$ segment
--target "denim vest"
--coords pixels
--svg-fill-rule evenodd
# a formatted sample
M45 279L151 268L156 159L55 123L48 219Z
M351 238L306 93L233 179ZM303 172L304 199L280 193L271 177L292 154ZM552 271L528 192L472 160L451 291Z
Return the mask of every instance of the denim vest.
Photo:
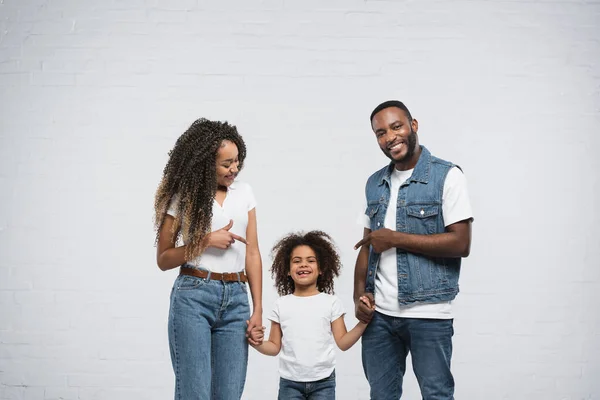
M442 198L444 183L448 172L455 164L434 157L425 147L421 145L421 155L410 178L400 186L396 206L396 230L404 233L425 235L445 232L442 210ZM430 303L453 300L459 291L458 281L460 272L461 258L447 258L431 257L408 252L397 248L398 298L400 304L405 305L417 302ZM390 195L391 182L390 177L395 164L390 164L369 177L366 187L367 208L365 212L370 219L370 227L372 231L383 228ZM369 254L368 268L365 291L373 293L375 286L375 278L380 255L371 248Z

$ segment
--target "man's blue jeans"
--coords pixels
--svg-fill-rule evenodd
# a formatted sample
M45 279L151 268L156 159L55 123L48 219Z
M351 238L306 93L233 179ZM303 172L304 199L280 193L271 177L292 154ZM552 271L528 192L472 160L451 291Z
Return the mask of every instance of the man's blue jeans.
M453 319L422 319L393 317L375 312L362 338L362 357L364 371L370 386L371 400L398 400L402 394L403 377L406 369L406 357L410 351L415 375L419 384L423 400L454 400L454 380L450 370L452 349Z
M248 348L246 336L246 322L249 318L249 306L246 283L237 282L225 282L180 275L176 280L172 289L168 327L171 358L175 374L175 400L240 400L245 383L248 355Z
M336 386L335 371L328 377L317 381L305 382L298 382L280 378L280 382L278 400L335 400L335 388Z

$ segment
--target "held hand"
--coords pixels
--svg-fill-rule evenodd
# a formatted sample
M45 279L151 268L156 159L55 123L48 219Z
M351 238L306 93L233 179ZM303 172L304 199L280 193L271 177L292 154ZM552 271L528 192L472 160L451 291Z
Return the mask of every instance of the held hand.
M371 293L368 293L368 297L367 295L360 296L359 301L365 305L365 306L374 311L375 309L375 305L373 300L372 302L373 296Z
M372 293L366 292L368 293L363 294L356 303L355 307L355 311L356 317L359 321L365 323L369 323L372 318L375 309L375 305L374 298Z
M264 337L265 327L255 326L255 327L250 330L250 331L246 333L247 339L250 345L257 346L262 344L264 339ZM249 324L250 326L250 321L246 321L248 326Z
M247 327L246 335L249 339L249 343L252 345L260 345L262 342L262 338L260 342L256 342L251 339L251 334L254 329L263 329L263 333L264 332L264 328L262 325L262 313L260 312L254 312L248 321L246 321L247 323L248 329Z
M264 340L265 328L264 326L259 329L260 328L255 328L252 332L251 336L249 339L249 343L252 345L261 345Z
M208 234L208 247L214 247L220 249L228 249L236 240L241 242L247 245L247 241L243 238L239 236L234 234L229 231L233 225L233 219L228 224L222 228L216 231L212 232Z
M370 245L373 247L373 251L377 253L381 253L391 248L393 243L392 238L394 231L384 228L373 231L366 236L355 245L354 248L355 250L359 248L364 245Z

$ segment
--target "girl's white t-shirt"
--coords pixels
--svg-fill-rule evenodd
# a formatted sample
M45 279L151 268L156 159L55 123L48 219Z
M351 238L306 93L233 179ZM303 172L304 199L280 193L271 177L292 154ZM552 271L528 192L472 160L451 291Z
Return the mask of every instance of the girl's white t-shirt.
M273 309L268 319L280 324L282 332L282 345L279 357L279 373L282 378L300 382L308 382L323 379L331 375L335 367L335 343L332 332L331 323L345 314L343 304L337 296L324 293L320 293L312 296L300 297L292 294L281 297L276 301Z
M213 214L211 228L212 233L226 226L233 219L233 226L229 231L239 236L246 238L246 232L248 221L248 212L256 207L256 201L250 185L244 182L236 181L230 185L222 206L214 199L212 208ZM207 248L201 255L192 260L188 261L188 264L213 272L221 273L226 272L241 272L245 267L246 245L236 240L230 248L224 250L211 247ZM175 207L177 199L173 199L167 214L177 217L177 211ZM184 243L188 242L187 238L183 237Z

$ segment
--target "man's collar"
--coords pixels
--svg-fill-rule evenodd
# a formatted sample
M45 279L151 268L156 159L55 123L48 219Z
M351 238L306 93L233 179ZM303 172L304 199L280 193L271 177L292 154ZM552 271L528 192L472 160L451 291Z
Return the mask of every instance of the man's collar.
M428 183L431 165L431 154L426 147L421 145L420 147L421 151L418 162L417 163L410 178L411 181L421 182L424 183ZM384 175L379 183L380 186L386 181L391 187L391 174L396 165L392 162L390 162Z

